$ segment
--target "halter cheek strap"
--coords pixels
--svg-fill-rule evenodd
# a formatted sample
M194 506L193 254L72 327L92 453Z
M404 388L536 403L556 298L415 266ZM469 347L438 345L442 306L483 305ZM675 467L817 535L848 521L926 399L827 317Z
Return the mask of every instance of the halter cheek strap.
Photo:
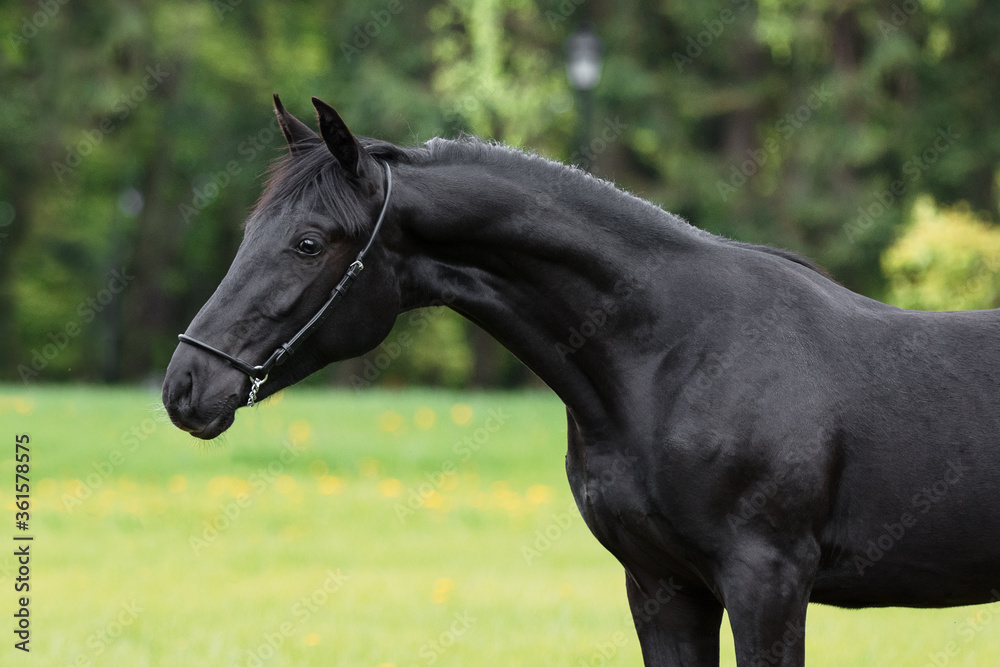
M317 313L291 338L277 347L263 364L255 366L183 333L178 336L179 341L195 347L221 358L230 365L248 376L252 381L247 406L252 407L255 402L257 393L260 387L267 379L269 372L286 361L310 335L324 323L356 278L364 268L363 259L371 247L382 224L389 204L392 187L392 175L389 165L383 162L385 174L385 198L370 238L334 289L327 300Z

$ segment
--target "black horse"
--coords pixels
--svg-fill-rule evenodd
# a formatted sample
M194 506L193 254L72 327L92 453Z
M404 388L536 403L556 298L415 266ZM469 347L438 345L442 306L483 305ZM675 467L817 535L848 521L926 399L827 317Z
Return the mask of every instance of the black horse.
M567 405L569 441L566 469L577 505L592 533L625 567L627 591L646 665L716 665L723 609L729 612L739 666L803 665L806 605L943 607L991 602L1000 598L1000 316L996 311L933 313L901 310L852 293L796 254L713 236L578 169L480 140L433 140L413 149L353 136L333 109L318 100L319 136L284 110L275 97L276 111L291 151L275 170L246 226L245 238L225 279L192 322L167 371L162 397L173 423L198 438L213 438L227 429L250 390L264 398L337 360L363 354L380 344L401 312L449 299L449 305L496 337L550 386ZM372 244L352 293L342 299L346 272L356 275L358 249ZM235 358L259 362L279 358L260 370ZM340 310L324 322L331 300Z

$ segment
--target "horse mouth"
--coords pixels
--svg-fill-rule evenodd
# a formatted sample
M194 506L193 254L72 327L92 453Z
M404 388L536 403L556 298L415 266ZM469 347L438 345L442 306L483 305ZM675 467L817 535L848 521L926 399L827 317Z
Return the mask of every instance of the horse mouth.
M234 423L235 417L235 411L227 410L217 416L207 424L199 428L194 428L182 425L177 425L183 430L187 431L190 435L203 440L210 440L215 438L223 433Z
M195 437L204 440L211 440L222 434L235 422L235 410L238 399L224 401L220 406L214 417L205 422L191 414L187 414L171 405L166 405L168 415L175 426Z

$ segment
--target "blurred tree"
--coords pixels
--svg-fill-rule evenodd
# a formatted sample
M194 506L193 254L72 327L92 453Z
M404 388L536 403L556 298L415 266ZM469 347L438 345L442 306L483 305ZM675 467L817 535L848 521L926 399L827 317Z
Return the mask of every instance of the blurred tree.
M716 233L800 250L824 263L845 285L879 299L889 287L880 260L920 193L946 206L966 200L973 211L996 210L1000 133L1000 7L984 1L719 0L706 3L620 1L434 0L259 3L185 0L82 3L14 2L0 9L0 378L46 380L140 379L163 370L183 328L221 279L241 239L240 224L260 191L261 175L284 148L270 109L270 93L279 92L292 112L311 120L310 94L331 101L357 133L408 144L464 131L577 163ZM516 384L530 377L516 361L463 319L444 313L418 332L402 317L396 333L412 333L410 351L378 374L378 382L438 382L454 386ZM595 136L587 152L571 147L577 112L563 70L563 41L584 15L592 19L605 47L605 67L596 92ZM349 383L379 352L339 366L319 378ZM118 294L113 270L129 278Z

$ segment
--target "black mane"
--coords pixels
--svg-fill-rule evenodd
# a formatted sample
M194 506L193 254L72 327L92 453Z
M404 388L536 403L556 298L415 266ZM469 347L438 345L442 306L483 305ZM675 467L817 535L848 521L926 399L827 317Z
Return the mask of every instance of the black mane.
M469 134L454 140L435 138L420 146L405 148L382 140L359 137L359 141L370 155L392 164L424 164L441 161L487 164L522 175L526 174L534 182L611 191L627 197L627 204L648 212L652 209L657 218L667 220L672 227L742 248L774 255L801 265L829 278L829 274L811 260L795 252L771 246L738 241L715 235L692 225L682 218L663 209L577 167L550 160L537 154L493 142L487 142ZM290 152L272 165L261 197L251 215L251 220L259 213L273 206L286 207L300 201L308 191L312 191L322 212L335 216L351 236L362 236L367 230L369 219L346 176L323 142L317 138L315 143L302 146L294 153Z

